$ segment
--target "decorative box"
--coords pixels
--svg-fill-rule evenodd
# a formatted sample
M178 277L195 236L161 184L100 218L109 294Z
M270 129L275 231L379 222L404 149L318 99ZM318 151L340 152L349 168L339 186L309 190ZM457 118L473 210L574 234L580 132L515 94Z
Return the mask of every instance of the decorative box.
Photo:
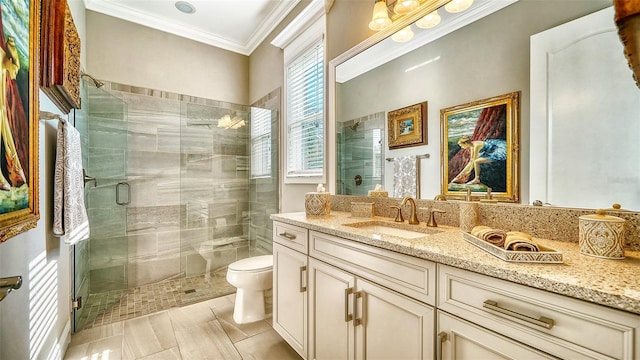
M372 218L374 215L374 203L362 202L351 202L351 213L352 217L368 218Z
M625 220L621 218L607 215L604 210L600 209L594 214L579 217L579 241L580 253L586 255L608 259L624 259L624 228Z
M331 200L330 193L326 192L310 192L305 194L305 211L307 216L325 216L330 214L331 204Z

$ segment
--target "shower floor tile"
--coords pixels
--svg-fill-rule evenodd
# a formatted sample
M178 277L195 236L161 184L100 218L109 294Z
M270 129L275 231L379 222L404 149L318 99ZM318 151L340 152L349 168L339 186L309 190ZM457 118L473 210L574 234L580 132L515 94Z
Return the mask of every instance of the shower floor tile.
M235 288L226 282L226 267L207 274L185 278L164 281L129 289L112 291L90 295L83 305L84 311L80 317L76 331L114 323L120 321L150 314L160 311L195 303L227 295L235 292Z

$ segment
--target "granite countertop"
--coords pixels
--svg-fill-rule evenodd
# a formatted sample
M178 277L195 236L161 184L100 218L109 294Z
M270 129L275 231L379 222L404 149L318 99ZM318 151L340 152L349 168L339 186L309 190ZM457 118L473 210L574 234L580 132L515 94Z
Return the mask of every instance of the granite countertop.
M407 239L389 235L377 234L369 230L346 226L348 224L374 220L384 221L394 223L392 219L377 216L373 218L353 218L350 212L342 212L332 211L331 215L324 217L306 217L305 212L270 215L273 220L299 226L362 243L475 272L567 296L634 313L640 315L640 252L625 251L625 260L609 260L579 254L578 244L547 239L533 238L537 243L563 253L563 264L510 263L497 258L464 240L459 227L439 226L435 228L441 232L414 239ZM418 227L427 231L425 224L421 223Z

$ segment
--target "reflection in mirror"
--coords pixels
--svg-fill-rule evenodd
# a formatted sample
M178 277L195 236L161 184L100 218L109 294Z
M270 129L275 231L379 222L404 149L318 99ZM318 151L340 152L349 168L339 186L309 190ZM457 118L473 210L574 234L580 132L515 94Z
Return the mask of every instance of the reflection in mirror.
M383 179L383 172L382 153L385 115L383 111L373 114L340 123L337 129L337 145L340 158L338 162L338 193L348 195L367 195L369 190L374 189L376 184L381 184Z
M529 197L530 174L540 170L529 167L529 158L533 145L530 139L530 123L539 120L530 117L530 36L611 6L611 0L572 1L568 0L520 0L482 17L475 18L474 22L445 35L440 33L425 44L415 45L413 41L420 38L422 31L436 31L441 25L446 26L448 13L441 9L442 23L432 29L420 29L413 25L414 40L398 45L403 48L398 58L388 46L389 39L353 56L347 61L336 65L335 104L336 129L344 128L341 123L377 113L382 113L420 102L429 101L429 107L426 121L429 137L427 145L390 150L386 144L382 148L382 158L394 158L408 155L431 154L430 158L421 160L421 176L420 185L422 198L431 199L440 194L442 169L439 154L441 150L440 110L446 108L515 91L521 91L520 188L522 203L530 203L536 199ZM385 190L393 193L393 163L382 161L382 180ZM505 2L477 0L468 11L472 12L478 6ZM616 140L602 139L602 146L613 146ZM368 58L368 53L376 51L383 48L374 59ZM345 187L336 186L337 194L346 194ZM626 158L637 163L640 157L634 154ZM640 183L631 185L639 192ZM336 154L336 162L340 163L341 155ZM587 101L584 99L570 99L570 101ZM611 207L610 202L599 207ZM338 178L336 184L346 179ZM381 139L386 139L386 130Z

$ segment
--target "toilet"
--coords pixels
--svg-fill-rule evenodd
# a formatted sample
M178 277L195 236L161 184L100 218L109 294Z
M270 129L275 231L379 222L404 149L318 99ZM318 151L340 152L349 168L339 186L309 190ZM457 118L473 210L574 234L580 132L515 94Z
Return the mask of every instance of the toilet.
M272 288L273 268L273 255L265 255L247 258L235 262L229 265L226 277L228 283L237 288L234 309L233 318L236 323L241 324L253 322L265 319L269 315L265 313L264 291Z

